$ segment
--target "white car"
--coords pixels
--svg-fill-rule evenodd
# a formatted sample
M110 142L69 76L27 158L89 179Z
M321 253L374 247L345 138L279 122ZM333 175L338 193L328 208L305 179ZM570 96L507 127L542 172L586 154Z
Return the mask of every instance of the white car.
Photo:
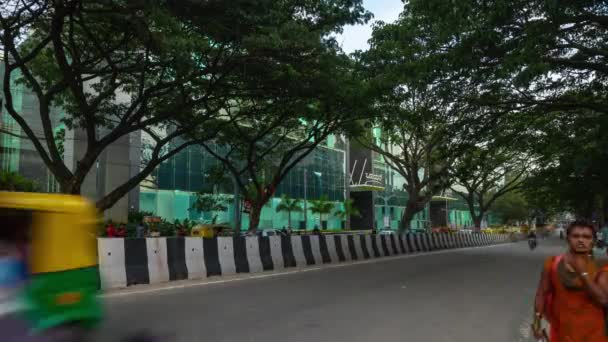
M261 236L266 237L278 235L280 235L280 231L276 229L264 229L260 231Z
M395 231L394 230L382 229L384 230L380 230L378 234L383 235L391 235L395 234Z

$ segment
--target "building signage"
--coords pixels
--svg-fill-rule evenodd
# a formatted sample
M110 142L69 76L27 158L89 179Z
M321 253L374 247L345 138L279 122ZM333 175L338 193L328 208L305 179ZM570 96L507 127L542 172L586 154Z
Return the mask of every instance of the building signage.
M370 172L365 172L372 167L365 168L368 166L367 159L364 159L360 172L357 172L357 160L355 160L350 173L350 191L380 191L384 190L383 175L377 174Z
M157 216L144 216L143 218L143 222L146 223L159 223L162 221L161 217Z
M366 177L366 184L371 185L382 185L382 181L383 179L382 175L375 174L371 173L365 173Z

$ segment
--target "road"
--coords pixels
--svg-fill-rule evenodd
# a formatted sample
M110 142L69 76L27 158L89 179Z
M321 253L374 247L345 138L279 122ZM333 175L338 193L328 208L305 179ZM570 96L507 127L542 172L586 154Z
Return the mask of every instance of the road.
M139 293L106 297L108 319L99 333L98 341L116 341L118 336L141 330L171 335L170 341L202 341L217 342L230 341L291 342L332 341L365 342L369 341L474 342L480 341L509 342L527 341L533 296L544 257L565 249L559 240L541 240L538 250L530 251L525 243L509 244L484 248L448 251L430 255L400 257L376 262L329 268L285 275L163 290L135 288Z

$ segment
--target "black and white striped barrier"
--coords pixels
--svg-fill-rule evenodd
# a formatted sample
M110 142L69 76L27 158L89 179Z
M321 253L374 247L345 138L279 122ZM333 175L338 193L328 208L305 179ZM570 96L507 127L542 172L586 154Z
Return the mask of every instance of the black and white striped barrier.
M373 235L352 234L255 237L220 237L209 239L193 237L125 239L115 238L98 238L99 265L102 289L119 288L137 284L154 284L172 281L242 273L254 273L296 267L363 260L389 256L457 248L484 246L492 244L511 242L508 235L488 234L409 234Z

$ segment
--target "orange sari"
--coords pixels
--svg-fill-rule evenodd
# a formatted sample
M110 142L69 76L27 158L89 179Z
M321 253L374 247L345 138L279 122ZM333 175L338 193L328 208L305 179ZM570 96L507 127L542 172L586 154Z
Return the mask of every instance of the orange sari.
M559 278L558 272L551 270L554 258L549 258L545 264L546 269L549 267L551 278L550 278L553 290L552 318L551 325L550 342L608 342L608 338L606 330L604 308L590 297L584 289L569 289L564 286ZM608 271L608 267L604 266L599 272L604 272ZM600 273L596 272L591 276L596 277Z

